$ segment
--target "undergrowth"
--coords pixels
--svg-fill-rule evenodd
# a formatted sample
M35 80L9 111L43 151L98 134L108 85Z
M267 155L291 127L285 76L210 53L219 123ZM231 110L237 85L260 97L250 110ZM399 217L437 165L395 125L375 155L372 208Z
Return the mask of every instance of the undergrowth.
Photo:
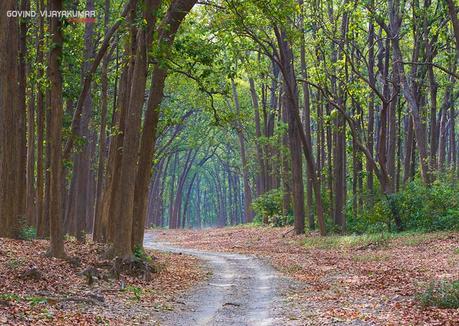
M420 303L424 306L431 306L440 308L459 309L459 280L453 281L442 280L440 281L435 281L430 283L423 292L419 293L417 297Z
M459 185L451 182L437 180L430 186L426 186L421 182L417 180L411 182L398 192L388 196L379 195L375 196L373 205L364 209L357 214L353 213L349 205L346 212L347 218L347 231L350 233L371 233L392 232L401 230L426 232L448 230L459 230ZM396 216L399 220L396 226Z

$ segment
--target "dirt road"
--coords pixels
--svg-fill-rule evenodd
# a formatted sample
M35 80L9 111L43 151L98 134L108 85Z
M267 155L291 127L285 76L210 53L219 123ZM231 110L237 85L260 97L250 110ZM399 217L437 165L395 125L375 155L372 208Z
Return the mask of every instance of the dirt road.
M167 244L155 242L152 234L145 234L145 247L166 252L180 252L184 254L196 256L205 262L211 276L207 282L177 300L176 309L162 316L161 325L184 325L188 326L197 325L295 325L295 321L283 319L284 311L283 293L291 286L290 281L279 275L273 268L256 257L237 254L210 252L175 247Z

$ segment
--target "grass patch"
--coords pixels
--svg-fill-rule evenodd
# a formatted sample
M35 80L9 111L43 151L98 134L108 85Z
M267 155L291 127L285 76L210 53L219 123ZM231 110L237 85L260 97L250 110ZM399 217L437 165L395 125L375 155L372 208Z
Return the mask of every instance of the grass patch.
M400 245L415 246L434 240L446 239L454 233L452 232L438 232L424 233L420 232L406 231L407 232L394 233L390 232L346 235L334 235L323 237L307 237L304 241L304 246L309 249L315 248L318 249L343 249L369 246L374 247L381 247L388 246L392 241L400 239Z
M17 301L15 302L21 301L28 302L33 306L37 305L38 304L46 303L48 302L47 298L32 296L28 296L22 297L16 294L12 293L2 293L4 294L0 294L0 301Z
M4 293L0 293L0 300L7 301L17 301L21 300L21 298L20 296L16 294Z
M405 232L407 233L402 233L402 244L409 246L416 246L429 241L436 240L444 239L451 235L451 232L434 232L430 233L410 232Z
M33 306L40 304L46 304L48 301L48 299L43 297L29 296L28 296L24 298L24 301L28 302Z
M390 233L384 233L380 234L374 234L352 235L319 237L309 237L305 239L304 244L305 248L330 249L339 249L359 247L371 245L380 246L387 245L388 241L396 237L396 234Z
M427 287L422 293L418 294L418 299L423 306L431 306L440 308L444 308L455 309L459 308L459 280L453 281L448 281L444 280L442 281L431 282Z

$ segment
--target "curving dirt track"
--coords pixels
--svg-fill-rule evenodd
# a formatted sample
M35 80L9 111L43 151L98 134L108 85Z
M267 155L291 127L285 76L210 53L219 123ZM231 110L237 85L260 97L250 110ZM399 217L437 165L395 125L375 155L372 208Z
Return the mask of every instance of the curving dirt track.
M291 282L278 274L273 268L256 257L237 254L210 252L175 247L168 244L155 242L152 234L146 234L144 243L146 248L167 252L183 253L197 257L205 262L211 274L210 279L204 284L199 286L190 293L180 298L174 310L161 316L160 325L261 325L296 325L295 320L287 320L283 318L285 305L283 294L292 286Z

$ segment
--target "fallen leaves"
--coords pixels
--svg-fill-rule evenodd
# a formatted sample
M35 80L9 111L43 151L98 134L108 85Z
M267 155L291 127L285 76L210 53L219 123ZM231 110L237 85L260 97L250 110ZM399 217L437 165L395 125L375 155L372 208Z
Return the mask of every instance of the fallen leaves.
M122 274L120 280L111 279L103 276L104 268L99 256L106 250L104 246L90 242L80 244L74 241L66 241L66 251L73 259L61 260L44 256L49 243L45 240L23 241L0 238L0 325L92 325L104 324L117 325L135 325L147 321L155 321L157 312L166 310L171 306L168 302L190 287L205 278L205 272L200 269L198 260L190 256L155 252L147 252L154 256L160 268L159 272L153 274L150 281ZM89 272L91 282L87 282ZM121 281L124 285L124 291L120 285Z
M255 255L267 259L280 271L300 281L307 287L303 290L289 294L292 310L289 314L300 320L305 324L332 324L338 322L349 323L357 320L379 325L459 325L459 309L423 308L416 299L416 294L429 282L436 279L459 279L458 233L442 233L424 234L386 239L380 243L369 241L364 242L350 237L331 237L324 240L313 234L298 236L289 233L289 228L250 227L240 226L220 229L153 231L156 239L180 246L214 251L235 252Z

